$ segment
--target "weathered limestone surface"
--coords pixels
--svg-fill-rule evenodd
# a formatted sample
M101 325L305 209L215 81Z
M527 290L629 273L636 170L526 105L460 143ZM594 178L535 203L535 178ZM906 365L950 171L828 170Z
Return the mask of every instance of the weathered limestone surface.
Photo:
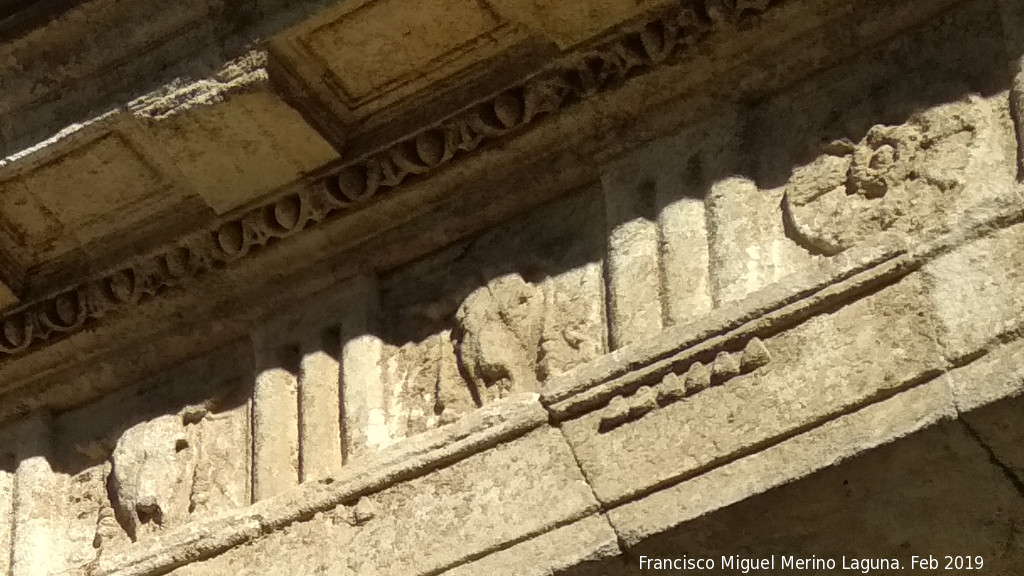
M634 423L615 428L615 400L609 407L562 424L601 501L609 503L621 501L644 489L690 475L744 451L809 426L926 377L943 366L939 350L931 338L921 296L921 282L911 277L895 286L764 340L766 364L746 374L741 374L742 352L715 352L706 363L696 360L675 378L688 394L691 387L696 388L694 397L651 412Z
M329 511L307 523L296 524L253 545L177 571L172 574L285 574L298 565L310 570L341 574L392 574L429 573L456 566L466 559L574 520L595 509L596 503L560 434L555 430L541 430L419 479L361 498L352 510ZM473 513L477 510L488 510L487 514ZM314 547L307 546L311 542L323 543Z
M606 350L601 257L600 207L595 194L587 190L485 234L428 257L381 279L381 306L384 311L381 366L384 388L385 443L448 421L476 407L515 392L539 392L551 378L599 356Z
M479 560L466 563L452 570L444 572L445 576L465 576L479 574L530 576L543 576L573 572L581 573L593 570L596 566L615 558L621 553L615 532L604 517L596 515L561 527L540 536L491 554Z
M1018 574L1024 564L1024 459L1020 405L1024 390L1024 215L1020 8L1008 0L644 1L405 0L186 2L174 13L128 1L88 0L35 21L28 12L0 19L0 469L0 573L16 576L199 576L229 574L574 575L640 574L639 556L795 555L897 557L959 553L984 557L988 574Z
M336 157L336 152L269 88L265 53L253 52L225 65L211 78L167 88L56 137L45 146L7 158L0 169L4 234L0 236L0 242L20 294L44 293L94 265L109 266L178 235L199 223L209 224L218 216L287 184ZM276 217L285 222L294 216L281 212ZM113 221L108 216L116 211L122 216Z
M506 399L484 408L452 425L428 432L386 449L347 468L336 482L310 483L279 497L269 499L250 508L177 530L164 537L109 556L101 556L98 561L82 568L78 573L128 576L163 571L218 554L298 522L304 522L317 513L327 513L334 510L355 525L362 524L376 514L375 508L360 507L357 502L361 497L377 493L408 480L422 477L437 469L490 449L503 442L517 439L544 424L546 417L534 395ZM549 457L558 465L560 455L569 454L563 442ZM577 469L568 479L578 494L581 483ZM557 434L549 430L540 434L541 443L557 438ZM401 505L403 491L399 489L393 492ZM592 497L584 489L584 501L592 503ZM492 493L478 497L493 498L501 495ZM408 512L408 508L398 506L396 510ZM317 545L316 553L323 553L322 546ZM546 518L550 518L549 510L542 510ZM455 486L460 485L459 477L455 477ZM384 522L392 522L394 518L384 518Z
M1019 289L1024 279L1021 264L1024 260L1024 226L1019 224L972 243L937 259L922 270L934 285L931 294L939 326L939 339L948 358L958 359L991 343L1021 330L1024 318L1021 312L1024 301L1024 293Z
M1010 98L1009 105L1016 122L1016 131L1018 142L1024 142L1024 95L1024 40L1017 31L1024 22L1024 11L1018 2L1007 1L999 1L1010 63L1009 69L1013 79L1010 91ZM1017 157L1018 179L1024 182L1024 147L1018 149Z
M984 449L974 442L959 423L950 423L924 431L901 443L887 446L801 481L689 523L686 528L646 541L634 549L635 554L662 557L680 549L698 551L717 560L722 556L761 557L774 553L802 558L821 557L846 558L848 566L852 558L895 558L901 562L901 574L929 574L931 570L909 569L910 555L937 557L945 567L945 555L965 550L984 559L984 571L997 574L1012 574L1021 570L1021 539L1013 527L1021 518L1020 495L998 468L990 463ZM945 482L935 482L935 474L945 475ZM837 569L822 573L842 573ZM726 575L740 572L725 570Z
M12 471L16 456L12 453L6 451L2 469L0 473L0 568L9 574L12 548L14 475Z
M60 489L60 481L53 472L52 433L47 415L37 415L24 421L15 433L17 445L17 464L13 483L11 513L11 540L10 569L12 576L44 576L60 570L64 567L60 556L41 552L52 548L54 543L59 541L58 527L63 512L52 495Z
M859 453L925 428L956 414L950 389L942 380L925 385L850 415L841 417L811 431L780 443L757 453L737 459L708 473L614 509L608 514L617 532L628 546L635 546L650 538L775 487L806 476L819 469L837 464Z

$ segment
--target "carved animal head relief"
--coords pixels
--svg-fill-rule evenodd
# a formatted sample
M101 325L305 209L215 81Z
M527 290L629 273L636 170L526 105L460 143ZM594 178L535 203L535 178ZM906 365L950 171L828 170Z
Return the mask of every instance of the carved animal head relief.
M821 156L795 172L785 190L784 212L790 235L799 243L813 252L829 255L836 254L874 234L892 229L914 234L942 223L940 215L950 205L953 196L961 193L965 183L964 173L970 166L970 149L974 144L981 124L974 103L961 102L940 107L914 116L905 124L897 126L875 125L859 142L837 141L825 147Z
M133 541L144 535L183 524L188 520L193 480L196 464L196 455L191 431L180 415L164 415L136 425L125 431L117 442L111 455L111 483L113 506L117 518Z
M537 360L543 327L544 299L542 291L526 281L518 274L509 274L495 279L470 294L456 312L457 329L453 334L459 367L475 387L480 397L501 397L512 391L533 391L537 389Z

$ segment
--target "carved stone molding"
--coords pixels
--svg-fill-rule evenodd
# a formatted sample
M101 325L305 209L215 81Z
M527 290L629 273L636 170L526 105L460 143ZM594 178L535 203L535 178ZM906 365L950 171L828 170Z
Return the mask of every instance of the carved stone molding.
M659 383L652 386L643 386L630 395L614 397L609 404L609 413L603 416L599 425L599 431L606 432L640 418L654 410L683 400L713 386L723 385L733 378L750 373L769 364L771 357L769 352L760 338L754 336L740 352L718 351L713 360L708 366L697 360L682 373L671 372Z
M671 61L692 48L714 25L738 21L764 11L772 4L767 0L693 0L682 4L599 45L570 54L544 72L380 150L368 154L336 168L298 191L292 191L220 223L217 227L199 232L102 276L34 302L26 303L0 318L0 354L9 357L44 345L49 341L81 330L114 310L130 306L209 271L222 268L272 243L311 228L335 214L355 210L362 204L396 188L413 176L424 176L491 141L502 138L572 104L615 87L634 76Z
M666 349L653 348L637 343L618 349L616 359L608 357L558 379L542 396L542 401L557 420L566 420L602 407L609 407L608 423L600 426L605 431L644 415L642 410L625 419L615 416L623 411L617 408L625 399L627 408L635 403L630 398L639 395L638 406L649 406L640 390L649 387L653 399L667 405L769 364L770 356L765 346L755 343L811 315L823 312L861 293L901 278L920 266L922 258L909 256L904 239L891 234L880 239L877 244L852 250L818 269L790 277L788 282L775 285L731 306L716 310L697 322L663 330L676 345Z

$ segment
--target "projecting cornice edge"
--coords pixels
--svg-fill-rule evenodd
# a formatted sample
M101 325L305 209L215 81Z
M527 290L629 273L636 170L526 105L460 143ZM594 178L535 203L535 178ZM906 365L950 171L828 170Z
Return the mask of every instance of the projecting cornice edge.
M490 142L505 139L535 123L657 67L672 62L698 46L702 38L716 26L734 24L757 16L773 4L767 0L731 2L720 0L693 0L676 5L651 18L617 30L602 40L558 58L540 72L532 74L442 120L420 128L389 145L339 163L306 178L263 203L219 220L214 226L189 235L78 284L22 304L0 317L0 361L44 346L101 321L111 311L128 308L200 276L257 254L269 244L303 233L340 214L356 212L370 200L390 194L412 178L423 179Z

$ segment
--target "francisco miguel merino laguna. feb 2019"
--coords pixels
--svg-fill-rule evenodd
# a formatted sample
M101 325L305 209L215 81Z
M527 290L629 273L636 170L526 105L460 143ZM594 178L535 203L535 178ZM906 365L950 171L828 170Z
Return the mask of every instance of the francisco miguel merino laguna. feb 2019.
M771 556L757 558L734 555L717 558L684 556L677 558L656 558L640 556L640 569L645 570L699 571L728 570L738 571L744 574L764 570L828 570L857 572L866 574L879 570L899 570L909 567L896 558L857 558L842 556L838 558L812 556L808 557L798 557L789 555ZM940 563L937 559L931 556L911 556L909 563L910 568L938 568ZM980 569L983 565L982 557L960 557L969 559L971 566L959 566L964 569Z

